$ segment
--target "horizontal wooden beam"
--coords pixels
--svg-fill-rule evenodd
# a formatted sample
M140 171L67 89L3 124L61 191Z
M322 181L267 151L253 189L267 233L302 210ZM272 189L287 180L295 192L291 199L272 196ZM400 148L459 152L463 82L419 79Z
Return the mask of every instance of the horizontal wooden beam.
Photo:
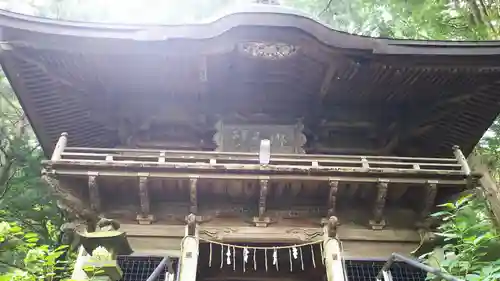
M309 227L283 227L271 226L267 227L237 226L211 226L202 224L200 227L200 238L214 241L237 242L273 242L296 243L302 241L318 241L323 239L323 230L320 226L315 228ZM338 229L339 239L347 241L368 241L391 242L401 242L416 243L420 242L420 237L417 231L408 229L395 229L373 230L359 226L351 225L341 225ZM162 225L158 224L152 225L122 224L120 230L126 232L128 237L149 237L180 238L184 236L185 227L182 225Z
M409 256L411 252L418 248L419 242L415 241L413 242L391 241L372 241L350 240L343 240L343 256L347 259L362 259L360 260L372 259L384 261L394 252L401 253ZM140 256L157 256L161 257L168 256L172 256L176 257L180 256L181 251L180 249L182 237L169 238L145 236L129 236L128 239L131 246L134 251L133 255ZM289 241L291 244L300 243L300 241Z
M132 169L144 172L148 172L153 170L174 173L215 173L250 174L262 176L266 176L282 174L291 174L313 176L330 176L361 175L365 173L371 176L382 177L395 177L398 175L404 176L427 177L437 178L445 176L450 177L463 178L467 175L462 172L459 164L429 163L412 163L370 162L364 163L361 159L353 161L345 160L339 160L338 164L330 164L319 161L298 164L294 163L278 164L273 163L265 165L260 164L234 163L212 163L168 162L164 163L141 161L116 161L94 160L60 160L55 162L51 161L43 163L48 167L61 170L68 169L79 169L97 171L101 171L121 169L126 170Z
M381 178L392 183L421 184L426 184L430 181L445 185L466 185L468 181L466 179L448 180L422 178L408 178L388 176L383 176L375 174L371 176L367 175L359 176L351 176L333 175L329 176L297 175L278 175L267 175L265 178L274 181L338 181L345 182L368 183L374 183L379 182ZM195 177L202 179L242 180L257 180L262 179L262 175L254 174L225 174L203 173L203 174L191 172L192 173L166 172L147 172L148 176L152 178L160 178L181 179ZM52 169L44 173L54 176L84 177L90 173L86 170L69 169ZM109 170L97 172L99 176L114 177L137 177L144 174L144 172L125 171L116 171Z
M376 128L378 124L372 121L324 121L326 122L322 122L319 126L322 128L331 128L329 129L338 128L350 128L348 129L357 128Z

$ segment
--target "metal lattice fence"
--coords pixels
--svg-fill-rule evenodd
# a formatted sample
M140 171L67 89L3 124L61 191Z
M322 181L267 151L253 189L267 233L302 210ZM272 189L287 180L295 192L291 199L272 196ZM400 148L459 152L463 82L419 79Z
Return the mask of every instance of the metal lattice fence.
M146 281L163 259L162 257L150 256L119 256L118 261L119 265L123 272L123 277L121 281ZM166 267L158 277L155 281L164 281L166 277ZM174 260L174 268L176 268L176 263Z
M122 281L145 281L153 272L160 263L162 259L161 257L145 256L118 256L118 262L124 274ZM382 268L384 261L349 260L345 262L347 278L350 281L371 281L375 280L376 276ZM413 268L402 263L396 263L391 267L391 271L394 281L425 281L425 272L418 269ZM159 281L165 281L166 270L165 268L156 280Z
M345 261L347 278L350 281L373 281L384 265L385 261L373 261L353 260ZM425 272L402 263L394 263L391 268L392 277L394 281L424 281L426 276Z

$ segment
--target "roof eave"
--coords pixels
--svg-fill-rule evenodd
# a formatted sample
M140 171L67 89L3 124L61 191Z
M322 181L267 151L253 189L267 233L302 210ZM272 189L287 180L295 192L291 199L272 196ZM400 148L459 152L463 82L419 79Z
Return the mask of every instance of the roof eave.
M4 30L8 29L14 32L25 32L66 37L92 39L118 39L136 41L166 41L172 39L208 39L217 37L238 26L255 27L290 28L302 30L315 38L321 43L336 49L343 49L362 50L387 55L483 55L500 54L500 41L474 42L409 40L378 38L355 35L335 30L320 21L301 12L280 6L266 5L252 5L244 9L240 8L227 12L209 20L192 24L178 25L132 25L76 22L49 19L19 14L0 10L0 25ZM51 40L52 47L56 48L57 44ZM8 37L1 40L10 41ZM29 33L25 39L29 40ZM45 47L50 48L50 44Z

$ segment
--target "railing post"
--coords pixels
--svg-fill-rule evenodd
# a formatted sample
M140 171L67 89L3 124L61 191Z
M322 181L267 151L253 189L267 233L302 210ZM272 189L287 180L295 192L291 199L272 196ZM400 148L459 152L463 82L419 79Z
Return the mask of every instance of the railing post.
M261 140L260 144L259 157L259 163L262 165L267 165L270 163L271 145L270 140L266 139L262 140Z
M170 275L174 274L174 272L172 268L172 262L170 257L164 257L160 263L155 269L152 274L148 277L146 281L153 281L157 280L159 276L164 270L165 266L166 268L166 280L169 280L167 279Z
M391 270L382 270L380 275L379 273L379 275L376 280L379 281L393 281L392 274L390 271ZM381 274L382 280L380 277Z
M453 151L456 158L459 164L461 165L462 171L466 176L470 176L471 172L471 170L468 164L467 160L460 149L459 146L455 145L454 147L453 145Z
M51 161L56 161L60 160L62 156L61 155L65 149L67 145L67 138L68 134L65 132L63 132L60 137L56 145L51 158Z

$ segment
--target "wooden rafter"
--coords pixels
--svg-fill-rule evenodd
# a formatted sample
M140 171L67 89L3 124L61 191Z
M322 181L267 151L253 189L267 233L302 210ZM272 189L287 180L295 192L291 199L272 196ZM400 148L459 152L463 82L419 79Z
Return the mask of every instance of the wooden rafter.
M449 106L456 104L460 106L466 106L463 102L470 98L473 95L460 95L442 101L422 111L421 107L418 107L419 114L409 113L408 118L404 118L393 127L393 135L381 150L380 153L389 153L405 140L413 136L421 135L436 126L442 118L446 117L451 111L443 109ZM439 110L439 113L435 114L434 112Z

